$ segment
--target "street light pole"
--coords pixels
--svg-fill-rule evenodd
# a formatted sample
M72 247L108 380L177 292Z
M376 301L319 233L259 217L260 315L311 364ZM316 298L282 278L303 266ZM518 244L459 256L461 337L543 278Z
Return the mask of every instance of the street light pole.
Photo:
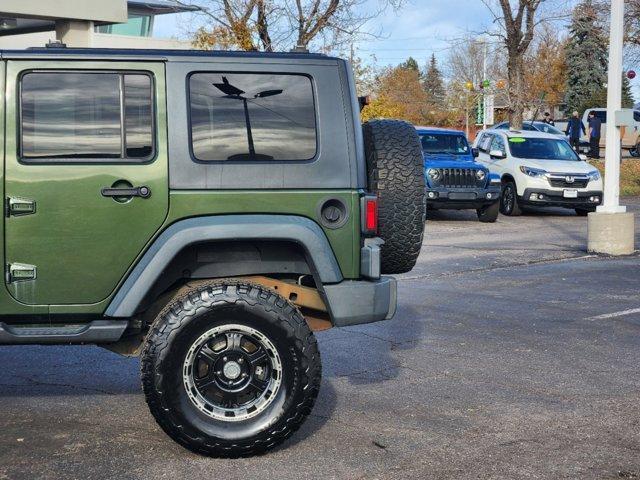
M621 109L622 84L620 78L623 67L624 0L611 0L611 28L610 35L608 81L607 86L607 112L605 165L604 194L603 205L598 207L598 212L609 213L621 213L626 211L625 207L619 205L620 164L621 160L621 131L614 120L617 111Z
M483 130L486 130L487 126L487 108L486 95L484 89L484 83L487 77L487 43L486 38L483 37L482 41L483 43L483 76L482 80L483 84L482 94L483 104Z
M621 151L621 132L618 117L621 113L621 102L622 84L621 79L623 52L624 12L624 0L611 0L611 10L607 102L606 142L604 194L603 203L596 211L588 214L588 251L613 255L624 255L633 253L635 248L635 224L634 214L627 212L625 207L619 205L619 194Z

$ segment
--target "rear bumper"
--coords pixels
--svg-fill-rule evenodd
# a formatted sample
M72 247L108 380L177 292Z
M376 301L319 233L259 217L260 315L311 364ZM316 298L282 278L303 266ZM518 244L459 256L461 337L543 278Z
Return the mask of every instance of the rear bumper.
M563 195L563 190L555 190L531 188L527 188L524 192L523 196L518 199L520 204L530 206L553 206L570 208L595 207L602 203L603 192L594 190L590 191L577 191L578 198L565 198ZM541 200L531 200L531 194L543 195L545 197ZM592 197L594 200L596 196L598 201L593 201Z
M397 302L397 283L394 277L384 276L374 281L344 281L338 284L324 285L324 291L334 326L339 327L368 323L384 320L391 319L395 313Z
M460 188L456 189L434 188L426 188L427 205L440 209L476 209L496 202L500 199L501 188L499 184L495 185L490 185L486 188Z

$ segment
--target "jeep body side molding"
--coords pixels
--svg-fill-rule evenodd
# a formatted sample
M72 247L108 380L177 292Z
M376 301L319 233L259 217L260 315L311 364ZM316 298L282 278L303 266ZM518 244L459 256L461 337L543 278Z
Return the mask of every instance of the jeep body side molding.
M105 312L105 317L124 318L133 316L150 288L177 254L186 247L200 242L223 241L269 240L294 242L303 248L314 273L323 285L341 282L343 277L330 245L323 231L315 222L303 217L283 215L222 215L191 218L174 223L158 236L118 290Z

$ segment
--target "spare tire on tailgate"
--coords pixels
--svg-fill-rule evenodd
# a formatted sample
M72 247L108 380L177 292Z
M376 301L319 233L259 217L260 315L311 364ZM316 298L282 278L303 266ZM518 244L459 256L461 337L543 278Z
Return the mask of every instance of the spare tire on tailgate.
M367 167L369 190L378 195L379 223L379 235L385 242L381 250L381 272L387 274L396 274L408 272L414 267L422 244L426 211L425 192L425 182L421 144L415 128L409 123L396 120L374 120L363 123L363 130Z

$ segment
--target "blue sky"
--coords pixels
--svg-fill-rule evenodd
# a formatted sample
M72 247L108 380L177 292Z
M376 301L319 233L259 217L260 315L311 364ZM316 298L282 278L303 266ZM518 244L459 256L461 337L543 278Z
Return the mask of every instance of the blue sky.
M401 11L395 13L390 11L370 22L369 31L381 34L381 38L373 38L357 42L357 48L360 56L365 59L370 59L370 55L374 54L378 65L396 65L411 56L417 59L420 64L424 65L433 52L439 60L444 61L451 46L451 39L460 37L467 33L480 31L491 26L490 14L480 0L410 0ZM183 15L165 15L156 18L155 35L165 37L179 37L183 35L183 27L190 17ZM640 100L640 66L629 66L635 69L639 75L633 83L636 100ZM374 12L379 0L369 0L369 8Z

